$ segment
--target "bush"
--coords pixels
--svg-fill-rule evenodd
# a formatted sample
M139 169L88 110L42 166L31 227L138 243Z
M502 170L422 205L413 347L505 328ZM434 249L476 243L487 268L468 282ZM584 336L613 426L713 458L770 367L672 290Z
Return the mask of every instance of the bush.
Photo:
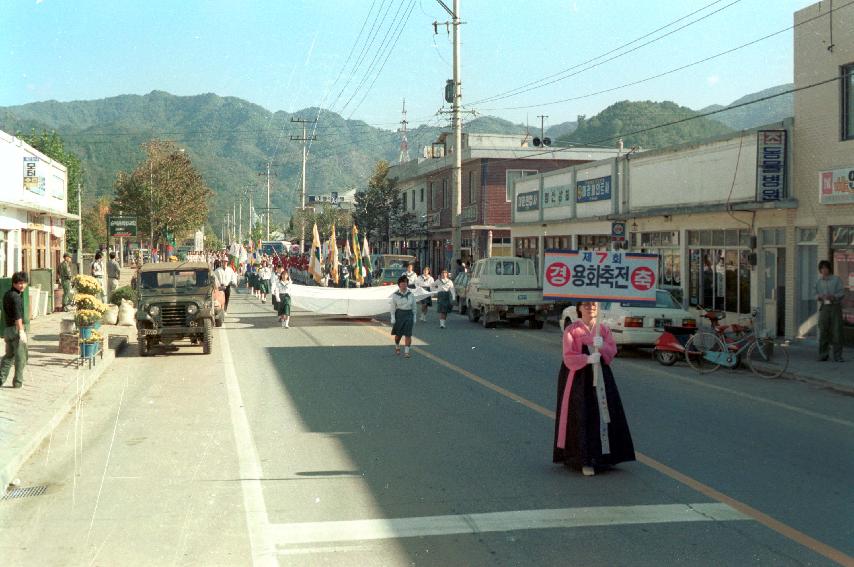
M136 303L137 297L137 293L132 287L128 286L123 286L115 290L110 298L110 303L120 306L123 299Z

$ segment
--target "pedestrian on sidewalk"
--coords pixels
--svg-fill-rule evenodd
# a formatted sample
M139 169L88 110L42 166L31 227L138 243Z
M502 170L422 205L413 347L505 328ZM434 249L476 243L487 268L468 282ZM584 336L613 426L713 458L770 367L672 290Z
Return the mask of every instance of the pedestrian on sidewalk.
M831 349L834 362L842 362L843 336L842 302L845 292L841 279L832 273L832 264L826 260L822 260L818 266L819 272L821 277L816 280L815 287L816 298L819 303L819 361L827 361Z
M432 285L433 289L438 291L437 298L437 308L439 316L439 326L444 329L446 324L447 314L451 312L453 304L456 300L456 294L453 282L448 276L448 269L443 269L439 279Z
M617 348L610 329L597 321L598 304L594 302L583 302L576 305L577 320L563 332L563 360L559 374L553 457L555 463L562 462L574 468L580 468L585 476L593 476L597 471L621 462L635 460L633 444L617 387L610 366L617 353Z
M214 270L213 275L215 288L224 293L224 301L223 310L227 313L230 299L230 292L231 276L228 275L227 271L219 259L214 261Z
M398 282L398 290L392 294L390 302L390 311L392 328L391 333L395 338L395 354L400 356L400 342L403 337L405 342L404 353L405 358L410 358L410 353L411 339L415 323L416 313L416 302L414 294L408 288L409 278L404 274L399 277Z
M117 289L121 275L121 267L116 258L115 252L110 252L109 257L109 261L107 265L107 278L108 276L107 297L108 302L112 298L113 292Z
M434 284L434 279L430 274L430 268L426 266L423 270L422 275L416 279L416 289L421 288L425 292L430 292ZM420 302L421 320L422 322L426 322L428 309L432 306L432 299L429 295L427 298Z
M278 281L274 282L272 292L279 320L283 328L289 328L289 322L291 311L291 306L290 287L292 282L288 270L282 269L279 275Z
M90 268L90 275L98 281L101 287L100 298L102 302L106 303L107 300L105 296L106 290L105 272L102 258L102 254L100 251L95 254L93 263Z
M4 337L6 349L5 354L0 362L0 387L5 382L13 365L15 369L13 388L21 388L23 384L25 368L28 360L27 337L23 320L23 300L22 295L28 280L26 272L17 272L12 275L12 288L3 295L3 310L5 327L4 332Z
M66 252L63 256L63 262L60 263L59 270L60 283L63 291L62 302L62 306L63 310L67 311L72 300L71 291L71 282L73 277L72 258L70 254Z

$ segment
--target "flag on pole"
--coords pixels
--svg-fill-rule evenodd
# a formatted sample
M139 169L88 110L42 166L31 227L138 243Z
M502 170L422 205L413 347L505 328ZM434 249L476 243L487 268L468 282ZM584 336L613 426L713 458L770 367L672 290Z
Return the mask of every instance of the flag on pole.
M315 222L313 229L313 239L309 264L308 271L318 284L321 282L322 274L321 244L317 226Z
M353 246L353 254L354 258L353 263L353 276L356 282L360 284L360 285L364 283L364 271L360 250L357 226L354 223L352 236Z
M372 272L372 265L370 257L371 254L367 237L367 234L363 238L362 251L362 262L364 270L366 275Z
M331 266L330 271L330 276L335 285L338 285L339 281L339 262L335 227L333 224L330 240L330 262Z
M348 238L345 243L344 254L344 258L349 261L348 262L352 261L353 257L350 245L350 242Z

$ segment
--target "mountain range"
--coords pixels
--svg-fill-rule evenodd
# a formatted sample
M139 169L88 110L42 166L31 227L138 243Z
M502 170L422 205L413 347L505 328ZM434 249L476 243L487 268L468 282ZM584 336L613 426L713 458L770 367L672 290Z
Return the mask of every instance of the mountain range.
M244 188L255 188L256 208L264 207L267 163L271 172L271 202L276 222L283 222L300 200L302 142L290 137L302 137L302 127L291 119L319 120L307 125L309 155L307 170L307 195L364 186L377 160L398 160L400 137L396 131L378 128L358 120L346 120L337 114L311 107L292 114L281 111L273 113L244 99L214 95L176 96L159 90L144 95L124 95L97 100L65 102L49 101L0 108L0 130L13 133L47 130L57 132L69 148L81 158L86 175L84 197L88 203L97 196L111 196L117 171L130 171L145 158L140 144L152 138L171 139L186 151L216 195L210 221L221 219ZM554 140L581 143L610 138L618 134L692 115L696 112L671 102L623 101L609 107L596 116L550 126L545 133ZM659 128L623 141L628 146L656 147L690 141L780 120L792 114L792 95L784 95L759 103L683 123L682 128ZM517 124L492 116L481 116L465 123L464 128L468 132L537 135L540 129ZM437 125L421 125L408 131L410 158L415 158L448 127ZM783 91L792 85L783 85L743 97L734 103L744 102ZM709 112L723 107L708 107L698 112Z

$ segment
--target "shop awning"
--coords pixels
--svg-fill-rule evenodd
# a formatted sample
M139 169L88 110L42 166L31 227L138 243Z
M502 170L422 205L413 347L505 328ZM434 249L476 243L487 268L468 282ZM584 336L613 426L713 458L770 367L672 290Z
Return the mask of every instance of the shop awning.
M16 209L47 216L69 220L80 220L79 215L71 213L55 211L29 203L0 201L0 207L7 208Z

